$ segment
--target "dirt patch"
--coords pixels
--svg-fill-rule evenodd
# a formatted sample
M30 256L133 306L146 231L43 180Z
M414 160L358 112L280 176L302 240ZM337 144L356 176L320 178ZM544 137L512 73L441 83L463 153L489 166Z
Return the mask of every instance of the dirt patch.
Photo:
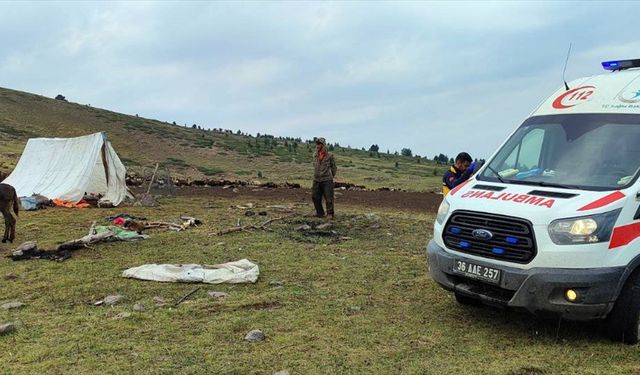
M336 190L335 202L338 213L341 204L370 208L389 208L399 210L435 213L442 199L441 195L431 193L384 191L366 191ZM250 187L239 187L232 189L224 189L220 187L199 187L192 186L178 188L177 196L214 196L227 198L250 197L286 202L311 202L311 189L260 188Z

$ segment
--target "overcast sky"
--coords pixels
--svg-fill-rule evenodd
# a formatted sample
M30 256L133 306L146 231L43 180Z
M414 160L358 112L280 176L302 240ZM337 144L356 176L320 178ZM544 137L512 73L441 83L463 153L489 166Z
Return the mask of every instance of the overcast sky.
M574 46L567 72L568 80L601 72L600 62L608 59L640 57L640 40L637 33L640 3L590 2L362 2L35 2L0 2L0 86L53 97L61 93L74 102L176 123L308 138L321 134L329 141L361 148L377 143L383 151L408 147L418 154L430 157L441 152L451 156L464 149L479 158L490 156L507 135L544 99L562 84L562 69L570 41Z

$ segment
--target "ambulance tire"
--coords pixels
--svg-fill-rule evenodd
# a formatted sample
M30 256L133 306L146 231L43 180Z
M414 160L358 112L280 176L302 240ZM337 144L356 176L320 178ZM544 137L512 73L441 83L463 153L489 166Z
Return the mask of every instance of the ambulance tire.
M609 336L614 341L620 341L627 344L637 344L640 338L640 270L636 270L629 278L625 284L612 310L607 317L606 325Z
M480 300L470 297L464 295L456 292L455 294L455 298L458 303L462 305L469 306L478 306L482 304Z

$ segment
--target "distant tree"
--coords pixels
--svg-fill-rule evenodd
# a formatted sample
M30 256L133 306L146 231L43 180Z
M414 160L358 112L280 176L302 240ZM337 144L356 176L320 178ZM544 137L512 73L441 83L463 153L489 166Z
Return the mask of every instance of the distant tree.
M329 144L327 148L328 148L329 151L334 151L335 148L333 144Z
M386 154L389 155L390 154L390 150L388 149L387 148Z
M362 146L361 151L365 151L365 148L363 147Z
M411 149L407 148L403 148L401 151L401 155L403 156L410 157L412 156L412 152Z
M67 101L65 97L66 96L64 96L60 94L58 94L55 98L56 100Z
M379 146L377 144L373 144L373 146L372 144L369 150L371 152L378 152L379 150Z
M241 130L237 130L237 133L235 134L240 135L242 134Z
M260 138L261 134L260 136L260 133L257 133L256 136L256 138Z
M454 159L452 158L450 158L449 162L450 164L454 164Z
M175 121L174 122L173 120L172 125L177 125Z
M195 125L194 123L192 126L192 129L196 129L197 127L196 123Z
M298 144L298 142L294 142L293 145L293 149L295 154L297 152Z
M291 144L288 144L287 146L289 154L290 153L294 152L293 151L293 148Z
M399 163L397 160L395 163L395 168L398 168L399 167Z

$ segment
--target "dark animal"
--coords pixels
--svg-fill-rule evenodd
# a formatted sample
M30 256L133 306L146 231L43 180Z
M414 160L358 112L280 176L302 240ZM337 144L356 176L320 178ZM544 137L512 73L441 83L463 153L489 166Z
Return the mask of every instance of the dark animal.
M0 211L4 217L5 225L5 231L2 243L6 243L8 241L12 243L15 239L16 222L18 220L12 216L11 209L18 218L19 210L19 201L15 189L9 185L0 183Z

